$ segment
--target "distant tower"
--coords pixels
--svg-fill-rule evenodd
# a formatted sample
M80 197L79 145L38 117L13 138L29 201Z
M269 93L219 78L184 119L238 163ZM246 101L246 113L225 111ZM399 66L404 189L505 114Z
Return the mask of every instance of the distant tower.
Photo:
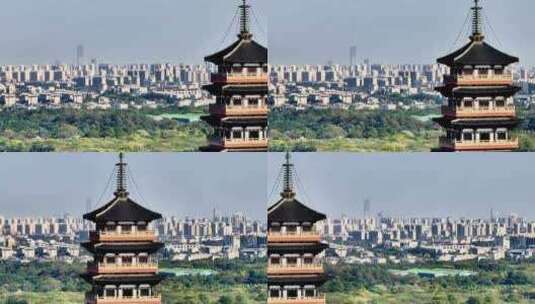
M444 64L450 68L450 75L444 76L444 84L435 89L447 98L447 104L442 107L442 117L433 120L441 125L445 132L444 136L440 137L438 149L432 150L445 152L462 151L509 151L519 149L518 139L512 137L511 131L518 125L513 97L521 88L513 86L513 75L507 71L506 67L519 61L518 57L513 57L498 50L486 43L483 33L481 7L478 0L474 0L475 5L472 9L472 34L468 43L460 49L444 57L438 59L438 63Z
M78 66L82 64L83 64L83 60L85 55L84 52L84 46L82 45L78 45L76 49L76 65Z
M87 271L84 277L92 286L92 290L86 294L86 304L105 304L133 303L160 304L161 299L156 288L161 279L158 273L158 265L154 255L164 245L158 241L154 231L148 228L150 223L161 218L162 216L139 205L130 198L127 189L126 165L121 152L119 161L116 165L117 175L117 187L112 200L105 205L84 215L83 219L96 223L96 231L90 232L90 241L81 245L94 256L94 261L87 264Z
M290 156L288 152L283 167L284 174L283 189L280 200L268 209L268 266L267 270L268 278L268 304L294 303L299 304L325 304L325 296L320 294L319 289L326 281L323 266L318 256L329 246L321 241L321 237L315 226L317 222L325 220L325 215L309 208L297 200L293 185L293 165L290 160Z
M363 207L364 218L366 218L370 215L371 205L371 201L369 199L365 199Z
M356 46L352 46L350 47L349 58L349 62L350 66L355 66L357 63L357 48Z
M201 118L213 127L214 133L207 146L199 148L201 151L212 152L229 152L268 151L267 120L268 108L267 104L268 86L268 49L253 40L253 35L250 31L250 6L243 0L240 10L240 31L237 41L222 51L206 57L205 61L210 62L217 65L217 72L211 75L211 84L203 88L216 97L216 103L209 106L209 115Z

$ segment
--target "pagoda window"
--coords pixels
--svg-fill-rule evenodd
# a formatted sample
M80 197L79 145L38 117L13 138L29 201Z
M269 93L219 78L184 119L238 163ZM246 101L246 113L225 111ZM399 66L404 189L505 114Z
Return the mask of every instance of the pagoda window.
M123 233L127 233L132 232L132 228L133 226L128 224L128 225L123 224L122 226L121 224L121 232Z
M499 130L496 132L496 136L497 140L507 140L507 131L505 130Z
M295 225L288 225L290 226L286 226L286 233L289 234L296 234L297 232L297 226Z
M112 298L116 297L116 289L114 288L106 288L104 291L104 297L112 297Z
M502 75L504 74L504 70L501 68L497 68L494 70L494 74L497 75Z
M248 106L252 106L257 107L259 104L259 99L257 98L252 98L248 100Z
M278 289L272 288L271 288L269 292L270 294L269 293L270 298L280 298L281 296L281 290L277 288Z
M260 131L258 130L250 130L249 133L249 139L258 140L260 139Z
M287 298L294 299L294 298L298 298L299 297L299 293L298 291L300 290L296 289L288 289L287 292Z
M240 139L242 138L242 134L243 134L242 130L232 130L232 138L235 139Z
M232 101L232 105L235 106L241 106L243 102L242 103L242 98L240 97L235 97L237 98L233 98Z
M303 263L307 265L313 264L314 262L314 258L311 256L305 256L303 259Z
M121 261L122 265L132 265L133 263L133 257L131 256L122 256Z
M478 101L479 109L485 109L483 110L489 109L490 105L490 101L487 99L483 99L485 100L480 100Z
M274 265L279 265L281 264L281 260L280 256L272 256L270 259L271 264Z
M106 225L105 231L110 232L115 232L117 230L117 226L112 224L107 224L109 225Z
M281 226L279 225L272 225L270 229L272 233L280 233L281 231Z
M137 231L147 231L147 225L145 224L139 224L137 227Z
M495 101L496 107L505 107L505 99L501 98L496 98Z
M312 225L310 224L303 224L302 227L302 231L305 232L312 232Z
M298 258L293 256L289 256L291 257L286 257L286 263L287 265L294 266L298 264Z
M106 264L115 264L116 262L116 257L114 256L107 256L106 259Z
M150 287L140 287L139 290L139 296L142 297L147 297L151 296L151 292Z
M304 293L305 295L305 297L314 297L316 296L316 292L315 289L311 288L306 288Z
M149 260L148 256L142 255L138 257L138 263L141 264L148 264L149 262Z
M233 66L232 69L232 73L238 74L243 72L243 68L240 66Z
M462 105L466 108L472 108L473 106L473 100L471 99L466 99L463 101L464 105Z
M466 132L463 132L462 136L462 140L465 141L473 141L474 137L473 139L473 133L469 131L464 131Z
M258 70L257 67L248 67L247 70L247 74L253 76L257 75Z
M134 296L134 289L132 288L124 288L122 291L122 297L125 298L133 298Z
M479 135L479 140L482 142L489 142L491 140L491 136L490 132L481 132Z

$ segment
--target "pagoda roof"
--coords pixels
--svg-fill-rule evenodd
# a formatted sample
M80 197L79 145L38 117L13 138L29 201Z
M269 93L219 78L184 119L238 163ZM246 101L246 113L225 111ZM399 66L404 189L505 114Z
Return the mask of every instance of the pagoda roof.
M307 254L307 253L316 255L320 253L329 248L329 245L321 242L317 243L272 243L270 242L268 246L268 255L275 254Z
M292 274L287 275L268 275L268 285L277 285L294 284L298 284L305 285L307 284L320 285L326 282L327 278L324 274L319 275L317 274L302 274L298 275Z
M234 116L222 117L207 115L201 117L202 120L213 126L233 127L237 125L248 126L256 126L263 127L267 126L267 116Z
M289 197L283 197L276 203L268 209L268 224L275 222L283 223L284 222L293 222L302 223L306 222L313 223L326 219L326 215L318 212L308 207L297 200L293 195Z
M459 49L448 55L438 59L437 62L451 67L476 66L507 66L513 63L519 62L519 58L507 54L498 50L487 43L483 40L471 39L471 41Z
M152 211L138 204L125 195L116 195L116 197L108 203L101 207L83 216L84 219L95 222L140 222L138 221L150 222L162 218L161 214Z
M519 120L515 118L506 117L492 118L469 118L449 119L443 117L434 119L435 122L446 128L452 127L455 128L475 127L476 128L485 128L506 127L511 128L517 126L519 122Z
M148 253L152 253L156 252L164 246L164 244L159 242L114 242L98 243L86 242L81 244L83 247L93 254L98 253L137 253L141 252Z
M86 280L90 283L94 283L99 285L114 284L159 284L162 280L162 276L159 274L128 274L124 275L107 275L85 276Z
M451 87L445 86L437 87L436 90L442 94L447 97L491 97L500 96L509 97L515 95L521 88L517 86L507 85L509 86L463 86Z
M242 85L232 84L225 85L213 84L203 86L203 89L209 92L213 95L220 95L224 94L231 95L268 95L268 87L267 83L265 84Z
M239 39L228 47L216 53L205 57L205 61L213 63L217 65L228 64L267 64L268 60L268 51L269 50L252 39L241 37Z

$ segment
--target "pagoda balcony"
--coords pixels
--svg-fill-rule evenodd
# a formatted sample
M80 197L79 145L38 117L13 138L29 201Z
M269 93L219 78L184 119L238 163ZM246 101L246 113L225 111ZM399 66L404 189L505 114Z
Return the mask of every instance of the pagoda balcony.
M289 265L273 265L275 264L268 265L267 272L268 275L285 274L320 274L324 272L323 264L318 263L311 264Z
M321 242L321 237L318 232L305 232L291 233L269 232L268 235L268 242L278 243L291 242Z
M246 115L255 116L268 115L268 105L240 106L234 106L218 104L210 104L209 107L209 112L214 115L221 116Z
M211 76L211 82L215 84L268 84L268 75L264 73L241 74L223 73L212 73Z
M94 231L90 233L90 237L91 241L100 242L104 242L139 241L147 241L152 242L157 240L156 236L155 231L151 230L147 230L145 231L130 231L126 232L124 231L120 232L114 231Z
M135 274L144 273L158 273L158 265L155 263L148 263L126 264L110 264L89 262L87 266L87 270L91 273L106 274L124 274L137 273Z
M501 75L493 74L489 74L467 75L457 75L453 76L451 75L445 76L445 84L464 86L481 86L504 85L513 85L513 76L511 73L499 74Z
M325 304L326 300L325 295L321 295L319 296L312 297L290 298L268 298L267 303L270 304Z
M504 140L486 141L461 141L448 138L442 135L439 140L440 144L440 147L456 151L476 151L497 150L506 151L515 150L519 148L519 142L517 138Z
M467 107L451 107L446 105L441 108L443 115L449 117L464 118L475 117L473 118L486 117L516 117L516 108L514 105L510 105L502 107L469 108Z
M246 139L235 139L217 138L213 138L210 143L211 145L223 147L225 149L249 149L247 148L256 149L260 149L267 148L268 144L268 139L256 139L252 138Z
M161 296L134 297L98 297L92 296L94 297L90 297L86 300L86 304L161 304Z

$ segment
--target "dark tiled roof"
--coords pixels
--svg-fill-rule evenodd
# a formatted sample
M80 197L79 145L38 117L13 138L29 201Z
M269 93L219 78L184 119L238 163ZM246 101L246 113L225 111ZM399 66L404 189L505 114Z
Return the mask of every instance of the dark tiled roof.
M268 49L251 39L241 38L231 45L223 50L211 55L205 57L205 61L211 62L218 65L225 64L243 64L247 63L256 64L267 64L268 60Z
M142 242L108 243L100 243L96 244L89 242L80 244L91 253L139 253L137 252L155 253L165 245L159 242Z
M478 65L483 66L496 66L494 65L506 66L519 61L519 58L511 56L496 49L483 41L470 41L470 42L458 50L444 57L438 58L437 62L451 67L456 66L464 66L469 65L474 66Z
M94 222L135 222L139 221L150 222L162 218L162 215L147 209L136 203L128 197L116 196L113 200L106 204L104 206L84 215L83 218Z
M312 254L316 255L320 253L329 247L329 245L325 243L269 243L268 248L268 255L275 254Z
M325 214L320 213L308 207L301 203L295 198L282 198L281 200L268 209L268 225L274 222L294 222L301 223L305 222L314 223L326 219Z
M512 128L518 125L519 120L515 118L465 118L452 120L443 117L434 119L435 122L446 128L453 127L453 128L476 127L482 128L503 127L507 127Z
M204 86L203 85L203 89L207 91L213 95L225 95L223 94L230 95L268 95L268 85L267 83L264 85L260 84L250 85L228 85L220 86L222 85L212 84Z
M129 284L127 283L134 284L138 283L153 284L158 284L162 279L161 275L157 274L153 275L139 274L130 274L126 275L97 275L89 279L96 284L100 285L111 284Z
M326 282L326 276L324 275L310 274L312 275L297 275L291 274L293 275L277 275L268 277L268 285L296 284L304 285L309 284L316 285L320 285Z

